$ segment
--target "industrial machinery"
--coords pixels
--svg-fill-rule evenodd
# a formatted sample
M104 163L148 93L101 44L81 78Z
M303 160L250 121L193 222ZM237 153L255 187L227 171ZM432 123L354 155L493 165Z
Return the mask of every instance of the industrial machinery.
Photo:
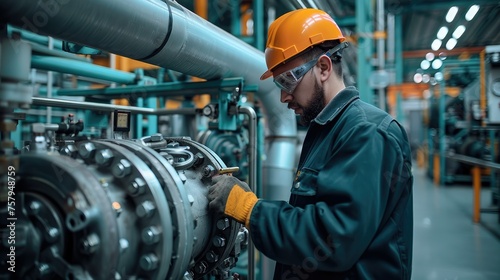
M248 254L248 273L244 279L253 280L254 256L247 230L239 224L209 212L206 195L213 175L230 172L247 182L256 191L262 180L264 198L287 200L294 173L296 133L296 123L292 112L276 98L278 91L271 81L260 81L256 74L266 70L264 53L216 27L173 1L152 0L127 2L103 0L79 1L51 1L9 0L0 2L0 130L1 134L0 165L3 171L0 187L2 249L0 279L238 279L232 272L241 254ZM205 80L197 83L147 75L140 69L122 71L94 64L92 60L97 53L119 56L151 64L168 73L172 71ZM195 135L159 134L159 116L175 116L170 122L192 133L191 121L179 122L182 116L211 118L210 128ZM210 94L212 102L202 109L182 107L175 109L166 108L164 101L170 98L188 99L200 94ZM240 99L250 89L267 121L260 128L255 110ZM116 105L112 100L126 98L130 105ZM261 165L257 150L267 155Z
M232 279L229 270L234 266L239 254L246 246L248 238L246 229L232 220L212 215L208 212L206 193L212 177L225 170L226 166L218 156L203 145L186 138L164 138L158 134L135 140L119 139L80 141L62 146L59 151L47 151L37 143L36 149L19 157L18 180L15 187L16 197L15 209L17 218L15 243L16 275L20 279L199 279L210 273L221 279ZM9 256L2 254L2 273L7 272ZM8 218L8 212L2 211L2 222ZM42 134L36 140L44 143Z
M429 137L428 142L430 154L428 174L441 183L459 183L472 182L471 171L472 165L457 161L447 155L457 154L489 162L499 162L498 143L500 136L500 122L498 118L500 102L495 93L495 86L499 78L498 66L500 49L496 46L488 46L480 57L467 60L456 60L444 61L442 72L456 74L468 77L467 82L455 97L445 94L440 94L439 98L431 98L429 117ZM494 197L498 187L498 175L493 172L485 172L483 176L484 182L489 182L493 187ZM445 92L445 79L440 83L439 92Z

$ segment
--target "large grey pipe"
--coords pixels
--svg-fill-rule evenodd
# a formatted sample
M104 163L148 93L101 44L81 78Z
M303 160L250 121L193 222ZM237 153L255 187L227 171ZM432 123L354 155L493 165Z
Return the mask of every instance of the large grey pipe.
M260 81L259 77L266 69L263 53L191 12L175 2L155 0L131 0L127 1L107 0L88 0L84 1L68 0L31 1L27 0L1 0L0 5L0 21L18 26L26 30L91 47L157 65L169 69L210 80L228 77L243 77L246 83L259 85L257 95L263 105L266 119L267 157L264 163L264 197L274 199L288 199L289 191L293 177L296 134L296 125L293 113L279 102L279 92L270 80Z

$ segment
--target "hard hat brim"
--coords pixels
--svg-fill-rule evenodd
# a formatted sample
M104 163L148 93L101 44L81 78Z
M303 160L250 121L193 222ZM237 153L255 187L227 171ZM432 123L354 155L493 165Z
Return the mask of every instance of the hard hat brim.
M261 77L260 76L260 80L264 80L272 76L272 74L273 76L272 71L268 70L264 73L263 73Z

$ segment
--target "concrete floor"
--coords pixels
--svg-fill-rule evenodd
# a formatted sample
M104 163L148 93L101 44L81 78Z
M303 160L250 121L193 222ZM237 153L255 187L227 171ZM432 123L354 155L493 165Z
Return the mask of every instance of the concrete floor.
M497 214L487 213L481 213L481 223L475 224L472 220L472 187L467 185L449 185L436 187L425 174L424 170L414 169L414 238L412 279L417 280L500 280L500 225ZM490 207L492 202L491 192L490 188L482 188L481 206L485 208Z

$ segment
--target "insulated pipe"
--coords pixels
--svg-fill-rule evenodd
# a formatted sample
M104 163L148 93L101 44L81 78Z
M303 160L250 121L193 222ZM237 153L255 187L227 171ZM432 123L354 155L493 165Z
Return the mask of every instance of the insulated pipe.
M256 193L257 169L256 170L257 162L257 116L255 111L252 107L246 106L239 107L239 111L243 114L247 115L249 123L249 155L249 185L252 191ZM250 238L248 241L248 274L246 278L249 280L254 280L255 278L254 268L255 256L255 251L252 240Z
M78 61L66 58L59 57L45 56L32 55L31 60L31 67L45 70L71 74L114 82L122 84L134 84L136 81L136 75L132 73L116 70L106 67L93 64L88 62Z
M294 160L289 160L289 155L295 154L296 124L293 112L287 109L285 105L279 102L279 91L270 80L260 81L259 76L267 70L263 53L239 39L210 23L173 1L148 0L112 1L95 0L79 1L60 0L44 1L16 0L2 0L0 4L0 21L18 26L29 31L84 45L116 54L150 63L169 69L209 80L230 77L243 77L246 83L258 85L257 97L262 102L266 119L267 148L274 156L268 156L264 164L264 171L268 173L263 182L269 196L287 201L293 177ZM280 180L272 180L279 175Z

